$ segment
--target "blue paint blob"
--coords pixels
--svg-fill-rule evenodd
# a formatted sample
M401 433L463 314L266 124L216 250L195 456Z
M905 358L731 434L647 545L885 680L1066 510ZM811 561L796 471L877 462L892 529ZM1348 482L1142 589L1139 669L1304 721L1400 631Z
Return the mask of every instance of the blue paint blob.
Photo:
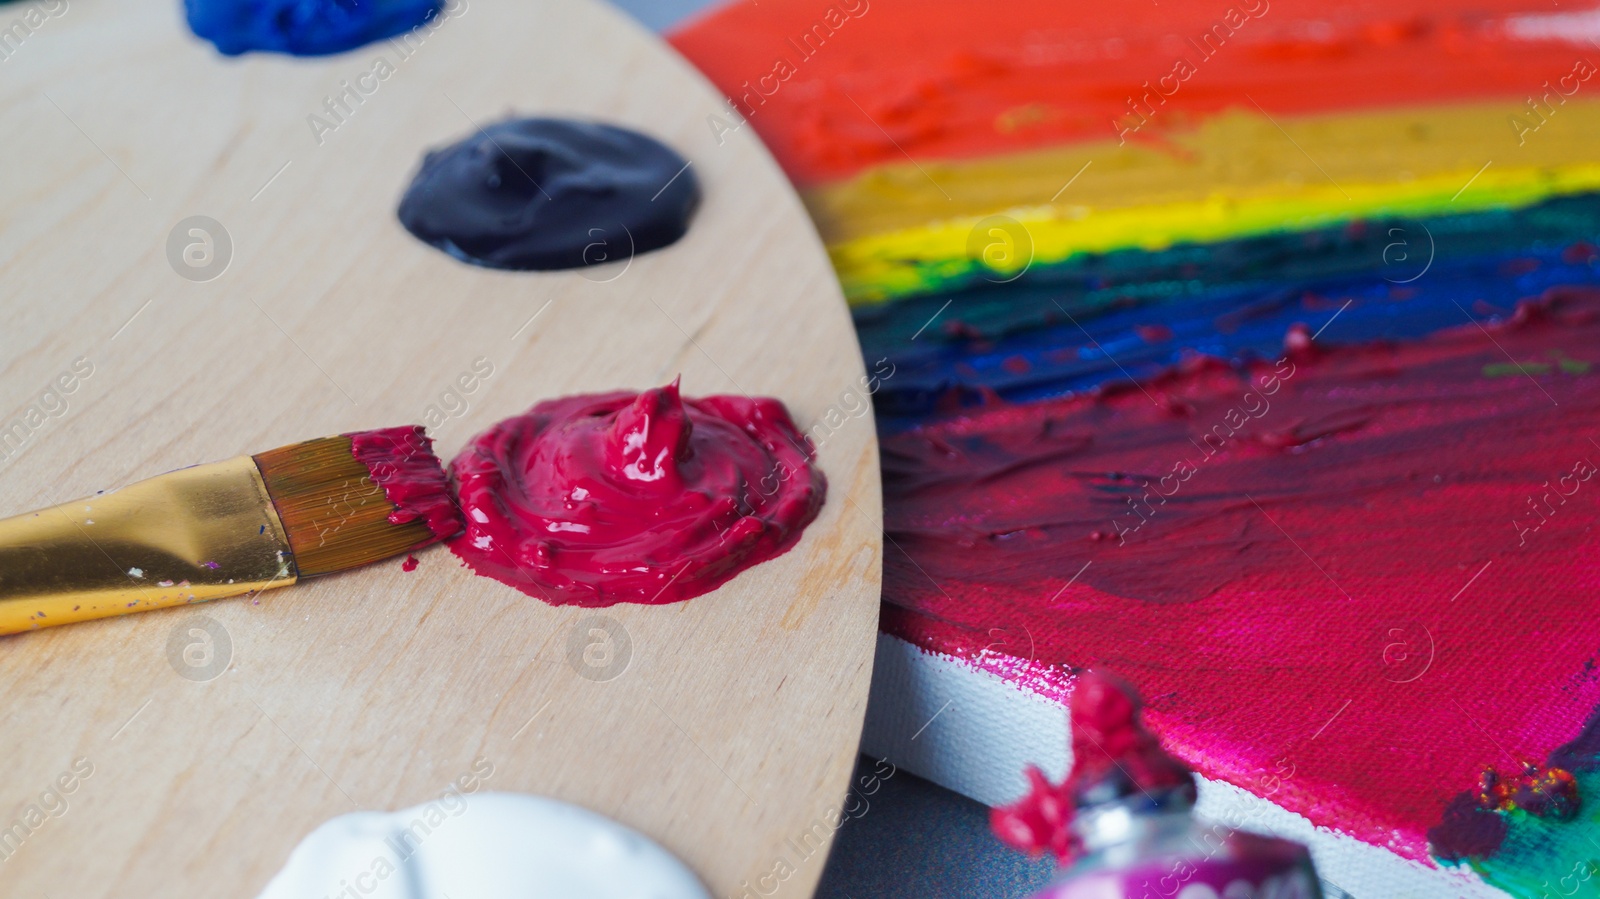
M189 27L198 36L212 42L219 52L232 56L254 51L282 53L299 56L315 56L339 53L412 30L437 15L443 0L185 0L184 4Z
M700 200L699 182L681 155L648 136L616 126L554 118L530 118L489 125L463 141L428 154L400 204L397 216L415 237L464 262L492 268L519 270L567 269L631 259L633 255L669 245L683 236Z

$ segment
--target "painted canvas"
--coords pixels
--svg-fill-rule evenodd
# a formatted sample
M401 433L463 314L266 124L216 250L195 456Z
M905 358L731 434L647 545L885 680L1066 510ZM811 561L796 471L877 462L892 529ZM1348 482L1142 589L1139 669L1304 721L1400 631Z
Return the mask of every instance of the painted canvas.
M754 127L803 192L850 299L874 384L885 480L884 632L1061 701L1078 670L1108 665L1140 685L1161 736L1202 773L1437 877L1438 894L1600 895L1600 529L1600 10L1538 0L1331 0L1126 0L1108 5L1029 0L993 5L941 0L764 0L728 5L673 37L730 99L706 117L713 133Z

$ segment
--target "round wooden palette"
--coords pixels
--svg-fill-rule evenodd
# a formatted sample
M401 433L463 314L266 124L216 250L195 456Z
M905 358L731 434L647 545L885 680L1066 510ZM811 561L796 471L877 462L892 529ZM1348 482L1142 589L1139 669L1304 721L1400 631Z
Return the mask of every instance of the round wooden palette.
M881 556L877 452L852 325L823 251L799 202L748 127L718 136L707 120L727 108L687 65L618 14L586 0L489 4L457 0L434 27L327 59L224 58L186 32L177 0L80 0L0 11L36 22L3 63L0 204L0 407L11 411L0 441L0 514L17 514L174 469L332 433L437 419L438 451L447 459L477 430L550 396L661 384L682 373L685 394L776 395L813 436L830 483L827 505L796 549L687 604L556 609L468 571L444 548L426 550L412 573L397 560L280 591L6 637L0 672L5 720L0 826L25 824L4 846L0 893L18 896L255 896L306 832L335 814L424 804L469 775L480 789L524 791L576 802L644 831L691 864L716 895L739 895L747 882L809 895L825 854L804 854L838 819L860 732L874 643ZM706 195L689 236L668 249L579 271L541 274L495 272L463 265L409 237L393 210L422 153L513 113L596 117L649 132L687 155ZM225 229L181 258L201 215ZM76 364L80 375L62 409L46 391Z

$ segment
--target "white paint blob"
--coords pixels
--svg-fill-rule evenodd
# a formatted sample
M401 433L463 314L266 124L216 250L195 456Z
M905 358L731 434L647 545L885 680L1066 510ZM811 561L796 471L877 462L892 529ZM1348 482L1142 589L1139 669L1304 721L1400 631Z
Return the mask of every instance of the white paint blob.
M588 810L553 800L513 793L484 793L465 796L458 794L397 812L358 812L337 817L318 827L295 848L286 865L260 895L259 899L480 899L709 899L709 895L686 865L641 834Z

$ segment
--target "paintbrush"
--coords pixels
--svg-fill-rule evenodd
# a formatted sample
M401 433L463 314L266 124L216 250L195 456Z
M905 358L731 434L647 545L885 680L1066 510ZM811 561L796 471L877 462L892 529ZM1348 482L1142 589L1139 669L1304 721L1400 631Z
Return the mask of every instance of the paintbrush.
M441 465L421 427L406 426L320 438L257 454L179 470L87 498L0 521L0 635L255 592L368 564L454 536L463 526Z

